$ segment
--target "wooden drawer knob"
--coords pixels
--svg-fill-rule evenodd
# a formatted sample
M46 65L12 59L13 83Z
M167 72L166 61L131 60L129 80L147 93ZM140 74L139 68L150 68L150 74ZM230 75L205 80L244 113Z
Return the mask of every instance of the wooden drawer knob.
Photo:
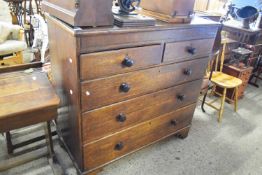
M179 94L178 96L177 94L177 99L181 101L184 101L185 97L185 95Z
M122 61L122 65L126 67L132 67L134 64L134 62L131 58L127 57Z
M131 87L126 83L122 83L120 86L120 91L127 93L129 91Z
M193 46L188 46L186 49L189 54L194 55L196 54L196 48L192 47Z
M170 124L171 122L171 125L176 126L177 125L177 121L175 120L171 120Z
M115 150L119 151L123 149L124 147L124 146L123 142L120 142L115 145Z
M116 118L117 121L120 122L125 122L126 121L126 117L125 114L119 114Z
M189 69L185 69L183 73L185 73L183 74L189 76L192 75L192 70L188 68Z

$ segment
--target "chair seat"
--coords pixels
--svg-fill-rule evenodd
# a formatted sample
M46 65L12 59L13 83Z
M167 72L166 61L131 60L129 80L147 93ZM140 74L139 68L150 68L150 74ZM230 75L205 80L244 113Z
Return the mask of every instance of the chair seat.
M5 41L6 42L0 44L0 55L5 55L10 54L21 51L25 50L27 47L26 43L23 41L12 40L9 40Z
M211 82L223 88L234 88L240 86L242 84L242 80L238 78L231 76L222 72L213 72L211 80Z

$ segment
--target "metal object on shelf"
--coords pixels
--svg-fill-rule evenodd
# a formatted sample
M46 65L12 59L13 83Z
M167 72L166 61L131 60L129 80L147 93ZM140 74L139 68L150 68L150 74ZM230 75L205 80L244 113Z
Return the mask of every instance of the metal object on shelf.
M239 8L234 5L236 4L230 4L228 7L228 11L224 18L222 18L222 21L226 21L229 20L229 14L234 20L241 21L242 23L242 28L249 29L250 29L250 24L256 21L259 15L259 14L258 10L254 7L250 6L246 6L242 8Z
M259 14L257 9L251 6L248 6L244 7L240 9L238 9L236 13L238 18L240 19L238 20L241 20L243 24L243 28L247 28L248 29L250 28L250 24L254 22L257 18Z
M229 59L229 64L234 65L238 66L236 67L241 67L241 65L244 66L242 65L246 66L250 66L250 62L249 59L251 55L253 52L253 51L246 49L242 47L239 47L239 48L232 50L232 56L230 60Z
M144 15L138 14L136 10L137 10L140 4L141 0L114 0L114 4L112 9L114 16L114 24L119 27L135 27L150 26L154 26L155 24L155 19Z
M141 0L118 0L119 10L120 14L128 14L134 11L139 7Z

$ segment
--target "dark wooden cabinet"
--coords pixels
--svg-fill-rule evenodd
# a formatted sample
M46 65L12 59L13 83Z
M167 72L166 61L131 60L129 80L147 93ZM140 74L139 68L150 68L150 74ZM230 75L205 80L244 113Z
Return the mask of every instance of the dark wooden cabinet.
M43 0L42 5L42 9L46 12L56 17L73 26L93 26L91 27L100 26L105 26L112 25L113 23L112 5L112 1L108 0Z
M59 131L67 145L68 149L82 172L88 173L102 167L110 162L160 140L172 135L178 135L182 137L186 137L190 127L200 88L214 40L219 25L203 19L193 19L192 24L174 25L159 22L156 26L135 28L101 27L103 28L73 28L52 17L47 16L49 29L52 70L57 91L62 100L63 105L60 116L57 118Z
M194 10L193 11L195 0L186 0L188 1L182 0L142 0L141 3L141 7L147 10L153 11L159 13L164 14L175 17L176 16L188 16L192 14Z

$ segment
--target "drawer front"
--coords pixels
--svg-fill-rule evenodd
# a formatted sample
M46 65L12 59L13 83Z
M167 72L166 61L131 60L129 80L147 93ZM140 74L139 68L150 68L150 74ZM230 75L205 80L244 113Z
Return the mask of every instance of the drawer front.
M170 113L166 114L147 122L141 124L124 131L100 140L96 142L91 143L84 146L84 163L85 169L92 169L99 166L111 161L119 157L141 148L142 147L150 144L163 138L173 134L180 129L190 126L195 107L195 104L189 106Z
M125 30L121 29L113 30L108 35L108 31L102 29L97 32L94 31L98 29L94 29L87 34L80 34L79 39L80 53L87 53L108 50L118 49L123 46L128 47L135 47L138 45L142 45L155 43L156 44L162 42L172 42L190 40L195 40L205 38L215 38L219 25L204 25L192 27L188 26L189 27L182 27L180 26L173 28L172 25L169 27L165 27L160 25L158 29L142 28L138 29Z
M173 111L179 108L195 103L199 94L198 90L201 86L202 80L199 80L177 86L157 92L146 95L133 99L88 112L83 114L82 125L83 132L82 133L84 144L106 136L119 131L143 122L147 121L162 115Z
M139 71L128 73L102 79L82 83L82 96L81 101L82 107L82 111L90 110L122 101L142 95L150 93L157 91L190 81L202 79L209 59L205 58L176 64L167 65Z
M178 62L186 60L189 60L194 58L207 56L211 53L211 49L212 49L214 43L214 39L204 39L200 40L195 40L179 42L171 43L167 43L165 49L164 58L164 62Z
M143 68L161 63L162 57L162 53L163 47L160 45L154 45L150 46L140 47L119 50L102 52L90 54L82 55L80 57L80 71L81 71L80 75L82 80L88 80L106 76L110 75L114 75L120 73L128 72L136 69Z

